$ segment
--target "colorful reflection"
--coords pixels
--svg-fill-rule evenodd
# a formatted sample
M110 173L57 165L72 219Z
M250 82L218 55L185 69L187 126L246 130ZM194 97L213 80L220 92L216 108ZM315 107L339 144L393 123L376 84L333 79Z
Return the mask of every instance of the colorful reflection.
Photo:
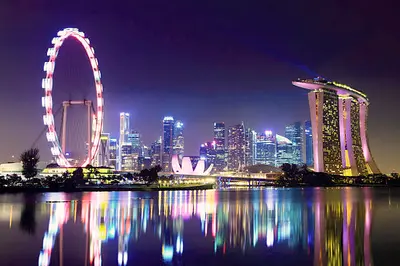
M38 266L46 266L50 264L50 260L53 248L58 234L60 234L59 239L60 237L60 247L61 245L60 251L62 252L62 248L63 228L64 224L68 221L69 202L58 202L56 203L51 203L50 208L50 216L49 220L48 229L45 233L43 239L43 247L39 255L39 259Z
M372 265L370 242L370 234L373 208L370 189L334 189L333 194L320 189L289 190L273 189L238 191L168 191L156 193L114 192L93 192L81 194L78 200L67 200L67 194L57 194L57 200L50 200L49 207L45 209L49 214L48 228L43 237L43 246L39 255L38 266L50 265L53 246L59 245L60 258L56 265L62 265L62 251L66 244L63 241L63 229L67 223L81 224L85 235L85 260L82 265L102 265L103 249L104 245L111 244L110 240L118 245L116 253L106 255L114 257L118 265L134 265L135 261L130 261L129 254L141 241L141 237L151 234L158 238L161 248L154 248L165 264L184 262L184 252L193 252L193 248L186 246L185 236L195 230L205 239L210 237L212 241L204 242L208 250L213 250L215 256L228 256L230 250L244 254L253 249L273 250L279 246L291 250L300 250L310 258L310 265ZM186 226L191 221L196 221L190 228ZM193 229L194 224L198 226Z

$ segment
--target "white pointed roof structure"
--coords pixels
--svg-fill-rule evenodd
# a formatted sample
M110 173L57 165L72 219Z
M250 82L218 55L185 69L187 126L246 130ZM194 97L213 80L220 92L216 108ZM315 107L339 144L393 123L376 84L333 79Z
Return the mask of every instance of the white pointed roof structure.
M200 159L197 164L195 169L193 169L193 166L190 157L183 157L182 161L182 165L180 165L178 155L173 155L172 160L172 166L173 172L176 174L189 175L209 175L213 167L212 163L205 171L205 161L204 159Z

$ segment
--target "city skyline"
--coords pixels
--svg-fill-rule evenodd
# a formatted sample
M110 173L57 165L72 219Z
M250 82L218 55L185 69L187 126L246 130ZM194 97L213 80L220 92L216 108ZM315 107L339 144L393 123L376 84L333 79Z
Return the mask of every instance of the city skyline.
M177 165L186 160L191 160L194 168L199 160L204 160L206 169L212 165L212 172L237 171L244 171L248 167L261 164L278 167L286 163L299 165L306 164L313 169L313 164L308 162L313 161L312 154L307 153L307 147L311 145L307 139L307 130L311 131L311 125L306 126L310 121L298 121L285 126L285 137L269 130L258 132L247 126L243 123L228 127L227 133L225 123L221 122L213 122L214 137L212 141L207 141L201 144L197 153L189 154L185 152L184 138L185 139L183 122L171 116L165 116L162 123L163 134L158 140L147 145L142 141L143 135L139 132L129 127L130 123L130 114L126 112L120 112L120 138L127 138L128 141L121 145L123 141L119 140L119 153L117 160L118 170L127 171L139 171L146 167L160 165L164 171L168 172L172 171L171 165ZM110 148L110 133L102 133L100 149L93 166L108 166L115 165L108 158L113 157L110 152L116 148ZM109 162L104 164L98 162ZM105 154L105 150L110 151Z
M42 112L40 107L42 68L46 50L55 32L64 26L76 26L85 31L93 42L103 75L106 106L104 131L116 135L113 128L118 128L117 122L111 121L123 110L132 114L132 127L146 135L145 143L150 143L160 135L158 121L167 114L180 118L185 124L185 146L189 154L195 152L201 143L213 137L209 124L219 120L231 125L244 121L258 132L268 128L282 135L284 126L293 122L309 120L306 92L297 90L289 83L293 78L316 76L299 65L307 65L322 75L359 88L367 94L371 101L368 121L369 125L370 147L378 166L383 172L398 171L399 159L396 155L400 142L397 137L400 129L396 122L396 114L388 107L396 105L398 77L395 70L399 56L394 45L399 39L397 31L390 21L395 16L390 10L385 18L372 26L368 20L370 13L384 7L367 7L361 11L355 4L348 4L349 14L355 13L360 14L356 22L346 13L343 18L349 23L330 24L331 19L341 14L335 3L328 15L321 4L309 3L294 4L293 8L302 12L289 12L282 17L288 24L266 27L278 17L255 11L243 21L239 19L249 7L242 11L232 10L225 17L230 26L225 25L219 18L221 13L216 9L210 12L200 5L195 11L190 4L168 10L160 17L149 11L163 10L162 2L157 8L127 4L126 12L118 8L120 22L106 23L102 16L109 17L103 4L97 5L98 15L90 13L84 6L81 10L62 13L65 9L39 4L20 3L1 8L4 37L0 42L2 76L0 80L2 110L0 120L7 124L0 133L1 139L6 139L0 154L0 161L9 161L23 150L30 147L43 128L40 124ZM86 80L92 77L86 74L89 64L78 46L71 40L60 53L55 88L56 97L74 93L83 87L92 86ZM334 35L341 31L341 37L331 43L320 44L311 42L315 34L325 33ZM43 160L51 157L46 142L42 138L38 143ZM169 19L172 14L177 15L171 20L172 28L156 27L157 23ZM145 109L155 96L160 100L158 105L150 109ZM131 34L114 30L122 25L126 26ZM17 12L27 15L15 20L12 15ZM197 27L197 19L205 19L206 24ZM25 103L17 111L13 106L17 102ZM91 14L91 20L84 19L86 12ZM68 81L76 75L76 85ZM249 35L248 29L255 27L254 32ZM252 6L250 10L265 10ZM25 76L19 79L19 71ZM191 28L198 29L193 35ZM25 40L35 40L31 44ZM75 65L82 65L83 70ZM275 32L286 32L280 35Z

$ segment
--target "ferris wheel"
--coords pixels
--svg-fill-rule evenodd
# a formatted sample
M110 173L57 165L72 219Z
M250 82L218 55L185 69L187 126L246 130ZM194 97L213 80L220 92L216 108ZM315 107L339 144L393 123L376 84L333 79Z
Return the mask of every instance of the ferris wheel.
M96 106L94 109L92 102L87 100L79 101L67 101L63 103L64 107L75 104L82 104L88 106L88 128L87 151L86 157L80 166L84 167L92 163L98 153L103 125L104 113L103 87L101 81L101 74L99 69L98 62L94 54L94 50L90 43L89 39L85 37L84 33L75 28L67 28L58 32L56 37L52 38L52 43L53 47L49 48L47 52L49 59L44 65L44 69L46 76L42 81L42 87L44 90L44 95L42 98L42 105L45 109L45 113L43 117L43 122L47 129L46 138L50 145L50 150L57 164L64 167L72 167L66 155L65 140L65 125L62 130L61 141L56 131L53 106L53 99L52 95L53 87L53 76L55 69L55 63L60 49L66 39L72 38L78 41L85 50L91 66L95 83L96 97ZM93 113L90 112L93 108ZM67 116L65 111L64 116Z

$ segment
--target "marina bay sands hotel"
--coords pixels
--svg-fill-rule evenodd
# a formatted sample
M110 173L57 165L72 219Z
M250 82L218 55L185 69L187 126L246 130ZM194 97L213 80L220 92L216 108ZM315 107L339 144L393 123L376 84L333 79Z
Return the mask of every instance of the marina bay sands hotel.
M291 83L296 86L311 90L308 95L311 119L313 144L314 162L314 171L350 176L362 175L376 173L380 172L375 163L371 155L368 144L367 131L367 116L369 101L365 94L346 85L326 80L322 78L317 78L313 79L299 79Z

